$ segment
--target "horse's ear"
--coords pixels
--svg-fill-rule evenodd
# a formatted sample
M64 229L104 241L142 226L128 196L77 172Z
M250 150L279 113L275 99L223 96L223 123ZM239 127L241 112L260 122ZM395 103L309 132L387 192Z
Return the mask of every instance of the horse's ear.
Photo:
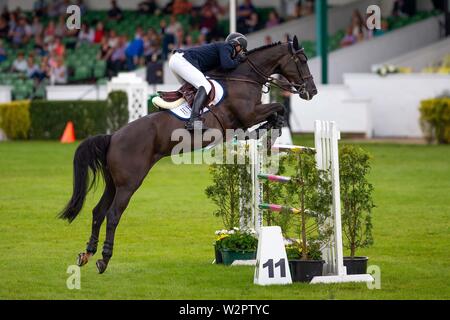
M300 48L297 36L294 36L293 41L293 47L295 51L298 51Z

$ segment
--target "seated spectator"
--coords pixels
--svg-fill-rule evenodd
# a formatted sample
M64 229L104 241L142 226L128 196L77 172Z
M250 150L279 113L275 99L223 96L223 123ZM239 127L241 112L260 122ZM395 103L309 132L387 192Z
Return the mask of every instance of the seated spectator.
M65 54L65 47L60 37L55 37L54 41L50 45L50 50L55 53L56 56L63 57Z
M104 26L103 22L99 21L96 26L94 33L93 42L96 43L101 43L103 36L104 38L105 33Z
M27 67L25 72L27 77L31 79L35 77L39 72L39 69L37 64L35 63L34 58L32 55L29 55L27 59Z
M65 15L61 15L63 16L59 16L58 22L55 28L55 36L60 37L65 37L68 30L66 26L66 20Z
M66 84L67 82L68 75L67 73L67 69L65 65L62 57L58 57L56 60L56 65L51 68L50 71L50 82L53 84Z
M246 33L257 31L259 28L259 20L258 16L256 12L255 12L250 15L250 18L245 20Z
M163 32L162 45L162 49L163 59L166 59L169 52L170 48L175 42L175 36L178 30L182 29L182 28L181 24L177 21L175 14L170 17L170 21L169 26L165 27L165 21L161 19L160 27L161 25L161 31Z
M81 28L78 34L78 42L81 43L92 43L94 39L94 31L85 23L84 22L81 26Z
M403 16L412 16L416 14L416 1L414 0L407 0L409 1L403 0L396 0L394 3L393 12L392 10L392 15L396 17Z
M274 10L269 13L268 21L266 23L266 28L270 28L279 25L280 21L278 14L275 10Z
M207 43L206 35L204 34L200 34L197 39L196 44L197 45L203 45Z
M178 29L175 35L175 40L174 45L172 49L173 50L178 49L182 49L184 44L184 33L183 29Z
M33 5L33 10L35 14L37 17L41 17L47 14L48 5L47 4L46 0L36 0Z
M206 0L202 7L204 8L207 7L212 10L213 14L217 17L221 16L225 14L226 14L226 9L222 6L219 4L217 0Z
M349 26L347 29L346 35L344 37L341 41L340 43L341 47L346 47L354 44L357 40L354 34L352 26Z
M119 39L117 35L115 30L113 29L111 29L109 33L108 42L108 44L110 48L114 48L117 44Z
M195 46L194 43L193 39L191 34L187 34L189 35L186 35L184 42L181 48L183 49L187 49L191 48Z
M23 44L26 43L29 38L29 36L27 33L27 22L25 17L21 17L20 19L19 17L19 22L14 27L10 29L9 34L10 39L11 37L12 43L15 47L19 47Z
M361 14L358 10L354 10L352 16L352 22L351 26L352 28L352 32L357 41L363 41L365 37L365 33L364 33L367 29Z
M108 19L116 21L118 21L122 19L123 13L122 15L122 11L118 6L116 0L112 0L111 3L111 8L108 12Z
M19 51L18 54L11 67L11 71L14 72L26 72L27 67L27 63L24 57L24 53L21 51Z
M127 64L127 70L135 70L137 65L139 64L139 61L143 54L144 46L144 44L142 38L142 28L138 27L134 39L130 41L125 51Z
M5 19L8 21L8 26L10 33L18 24L18 19L15 13L13 12L9 12L8 16L9 17Z
M272 44L273 40L272 42L272 37L270 35L266 35L264 39L264 44L267 45Z
M171 15L173 12L172 7L173 9L174 0L170 0L163 9L163 13L167 15Z
M192 3L191 3L187 0L176 0L173 2L172 9L172 14L175 15L184 14L188 14L191 12L192 8Z
M200 32L205 34L207 35L212 33L212 37L216 32L217 24L218 23L217 18L210 7L207 6L203 8L200 19L200 23L199 28L200 26Z
M294 18L298 18L297 11L299 0L283 0L282 7L282 11L287 20L290 20Z
M109 41L110 40L106 37L105 36L102 40L99 52L97 54L97 59L100 60L107 60L110 54L111 48L116 46L118 44L116 43L112 46L110 46Z
M305 0L302 6L301 12L301 16L308 16L314 14L314 1L312 0Z
M3 39L0 38L0 63L6 60L7 58L7 56L6 51L3 45Z
M49 1L49 3L47 9L47 13L48 17L53 18L59 16L60 9L59 8L62 4L63 3L59 0L55 0L57 1Z
M45 46L42 35L35 35L34 40L34 46L33 48L36 55L40 56L44 56L47 54L48 54L45 49Z
M47 43L52 41L55 35L55 24L53 20L50 20L46 28L44 30L44 42Z
M253 5L251 0L244 0L244 3L238 7L237 14L237 25L238 31L242 33L246 33L248 25L247 26L247 21L251 20L251 14L256 13L256 9Z
M2 15L0 18L0 39L6 39L8 37L9 31L9 26L7 21Z
M158 34L154 28L149 28L147 33L150 44L150 45L155 46L159 45L160 39Z
M157 13L158 7L156 3L156 0L144 0L138 4L138 10L140 13L147 14L153 14Z
M33 19L33 21L31 27L31 32L32 36L42 35L44 29L42 23L41 24L40 19L38 16L34 16Z
M80 12L82 16L83 15L87 12L87 6L85 5L83 0L77 0L76 3L76 5L80 8Z
M144 43L143 64L145 64L149 62L153 56L160 56L161 54L160 44L159 39L157 36L156 32L154 33L149 31L144 37L143 39Z
M127 40L126 36L122 35L119 39L117 46L111 51L111 54L108 61L107 62L107 66L108 76L111 77L117 75L118 72L124 69L125 65L126 59L125 51L127 47Z
M188 23L190 28L190 30L199 30L200 28L201 16L199 10L195 9L193 9L188 17L189 21Z

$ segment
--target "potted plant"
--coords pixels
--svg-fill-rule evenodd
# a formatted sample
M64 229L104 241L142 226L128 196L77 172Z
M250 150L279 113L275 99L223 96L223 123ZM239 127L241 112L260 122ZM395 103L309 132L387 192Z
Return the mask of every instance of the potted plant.
M215 256L215 263L217 264L221 264L223 263L222 254L222 240L226 237L228 236L228 230L219 230L215 232L216 235L216 239L213 244L214 248Z
M356 250L360 248L366 248L373 244L371 215L372 210L375 206L372 199L373 186L368 182L367 177L370 170L370 155L360 147L347 145L341 147L340 152L340 181L342 222L343 234L345 238L344 245L350 252L350 257L344 257L344 264L347 268L347 274L365 274L367 269L368 257L364 256L356 256Z
M229 230L226 235L221 238L220 242L220 250L222 258L223 265L230 265L236 260L247 260L256 259L256 253L258 241L256 237L256 232L250 229L242 230L238 228L233 228L233 230Z
M293 281L310 282L313 277L322 275L324 262L321 257L321 248L327 244L330 240L332 231L326 222L327 218L331 215L330 207L331 201L331 183L328 177L329 176L327 171L317 169L314 153L301 151L289 154L288 158L288 162L294 169L294 173L290 175L292 179L286 184L286 203L297 209L297 213L293 220L294 224L294 229L299 237L298 240L292 238L287 248L288 258Z

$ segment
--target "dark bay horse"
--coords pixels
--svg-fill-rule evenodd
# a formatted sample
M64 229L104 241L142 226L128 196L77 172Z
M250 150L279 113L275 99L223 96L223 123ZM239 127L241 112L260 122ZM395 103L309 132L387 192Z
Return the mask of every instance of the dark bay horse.
M105 181L105 188L101 199L93 210L92 231L85 253L78 255L78 265L83 266L96 253L101 225L106 217L107 222L105 239L101 259L96 262L99 273L104 272L112 255L116 227L134 192L138 189L151 168L160 159L171 154L171 150L179 141L171 141L171 135L174 130L184 128L185 122L166 111L158 111L127 124L112 135L99 135L88 138L79 145L74 156L74 184L72 197L58 217L72 222L82 209L87 193L95 182L96 176L100 173ZM215 70L207 75L219 80L228 94L218 107L211 107L211 111L203 115L206 126L224 131L228 129L246 129L265 121L273 128L280 127L284 112L284 106L279 103L261 104L261 94L264 83L275 81L270 75L281 74L287 80L280 80L278 86L298 94L304 99L310 100L317 92L315 85L307 64L307 58L296 37L291 42L270 44L247 52L247 60L230 72ZM89 186L89 168L92 172L92 181Z

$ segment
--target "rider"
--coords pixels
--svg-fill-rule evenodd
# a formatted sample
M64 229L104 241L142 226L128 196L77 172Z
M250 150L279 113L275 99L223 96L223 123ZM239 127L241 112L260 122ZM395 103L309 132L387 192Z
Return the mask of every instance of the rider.
M220 42L212 43L184 50L179 49L175 50L169 61L169 67L181 83L188 82L198 89L192 104L192 113L190 119L186 124L186 129L193 130L195 125L195 129L207 130L208 129L201 121L200 112L212 88L210 83L206 78L203 73L214 69L218 67L225 69L233 69L237 67L239 63L244 61L245 57L244 53L247 47L247 40L245 36L239 33L230 33L224 42Z

